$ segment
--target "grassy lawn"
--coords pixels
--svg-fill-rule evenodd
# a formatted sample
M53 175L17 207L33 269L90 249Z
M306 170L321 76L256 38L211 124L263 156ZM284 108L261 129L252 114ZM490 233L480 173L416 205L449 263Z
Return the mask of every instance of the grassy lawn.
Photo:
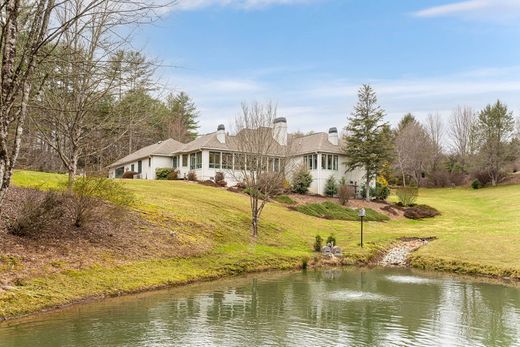
M129 180L123 183L138 196L137 208L149 220L162 224L178 235L180 241L189 244L203 243L211 246L207 254L196 258L172 258L141 261L115 267L104 264L78 271L67 271L50 276L24 280L15 289L0 293L0 316L12 316L74 301L87 297L111 295L167 285L182 284L193 280L214 278L249 271L279 268L290 268L300 265L303 257L310 256L315 234L319 234L324 238L333 233L351 262L367 260L396 239L403 236L438 237L435 241L420 249L413 257L413 265L423 268L492 275L520 277L520 185L481 189L476 191L467 189L421 189L419 202L433 206L443 214L439 217L419 221L403 219L381 222L367 222L365 230L366 248L359 248L359 222L321 219L293 211L278 203L269 203L262 216L260 234L256 241L250 237L248 200L246 196L189 182ZM26 187L47 188L56 187L66 176L20 171L14 175L14 185Z

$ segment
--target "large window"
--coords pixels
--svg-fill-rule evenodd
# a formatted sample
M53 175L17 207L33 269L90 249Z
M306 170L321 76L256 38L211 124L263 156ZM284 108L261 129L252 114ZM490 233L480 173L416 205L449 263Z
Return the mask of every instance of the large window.
M221 165L221 152L211 152L210 150L209 155L209 168L220 169Z
M178 156L174 156L173 158L172 165L173 169L177 169L178 167L178 163L179 165L178 160L179 162Z
M136 172L141 173L142 173L142 161L138 161L138 171Z
M316 170L317 168L317 154L310 154L304 156L304 161L305 165L308 170Z
M231 153L223 152L222 155L222 169L229 169L229 170L233 169L233 154Z
M182 165L183 167L187 167L188 165L188 156L189 155L185 154L180 156L182 156Z
M322 154L321 157L321 165L322 169L327 170L333 170L337 171L339 168L339 160L338 155L326 154Z
M194 153L191 153L190 156L190 168L191 170L198 169L202 167L202 152L198 152Z
M135 172L134 169L135 169L135 165L133 164L131 164L131 170L129 171Z

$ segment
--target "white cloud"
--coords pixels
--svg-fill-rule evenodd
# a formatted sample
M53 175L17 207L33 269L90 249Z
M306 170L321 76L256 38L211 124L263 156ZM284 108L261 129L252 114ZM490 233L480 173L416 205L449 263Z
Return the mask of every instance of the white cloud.
M247 10L263 8L270 6L281 5L291 5L304 4L314 2L317 0L180 0L171 8L174 10L195 10L207 7L215 6L222 7L230 6L231 7Z
M520 17L520 0L466 0L443 5L426 8L413 13L415 16L422 17L458 16L463 18L478 19L493 21L503 21L509 19Z
M433 77L400 78L381 80L351 80L321 77L313 77L282 82L283 79L269 80L270 75L257 74L253 71L247 71L248 79L239 74L213 77L187 74L172 76L170 86L177 91L184 90L193 98L201 112L200 124L202 132L211 132L221 123L229 126L240 111L241 102L260 101L272 101L278 104L279 115L287 117L290 131L324 131L333 126L341 128L346 124L347 117L356 101L358 88L363 83L369 82L375 89L381 105L387 113L387 119L395 125L403 114L411 112L421 119L429 113L438 112L446 116L458 105L469 105L477 110L499 98L511 107L517 116L520 112L520 101L517 97L520 93L520 66L499 68L489 68L462 72L457 74Z

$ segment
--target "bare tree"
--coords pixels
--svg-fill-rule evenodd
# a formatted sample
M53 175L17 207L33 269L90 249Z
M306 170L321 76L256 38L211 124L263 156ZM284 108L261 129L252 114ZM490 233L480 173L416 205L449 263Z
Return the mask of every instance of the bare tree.
M242 104L242 114L235 119L235 135L229 139L233 141L232 146L235 150L234 159L234 169L230 170L231 175L238 181L245 184L250 201L251 217L251 230L254 237L258 236L258 227L261 214L268 200L280 191L291 161L291 142L287 143L287 137L273 125L277 117L277 107L270 103L262 104L254 103L250 105Z
M460 163L463 169L466 170L467 161L468 157L471 153L473 132L476 119L475 113L470 106L458 106L451 114L449 122L448 133L451 141L451 145L455 154L459 157Z
M439 169L440 162L442 158L443 150L443 146L442 142L444 135L444 124L441 117L439 113L428 114L426 121L425 129L430 139L429 143L431 152L431 163L430 171L435 171Z
M404 186L406 186L406 177L408 176L412 178L419 187L423 173L431 166L432 159L435 153L434 146L430 137L424 127L416 121L413 121L404 126L396 135L395 140L395 153L397 168L401 174Z
M29 106L29 101L37 92L44 79L35 79L35 73L39 68L59 41L62 34L66 31L84 15L98 6L101 0L89 0L82 9L66 20L55 23L57 11L69 1L39 0L26 1L18 0L5 0L0 3L0 52L1 56L0 73L0 207L10 183L13 170L17 162Z
M124 89L116 83L125 83L114 70L114 65L124 65L122 61L113 62L118 56L123 60L126 56L119 53L127 43L127 38L118 33L121 26L138 23L148 16L156 5L147 6L146 2L130 1L101 0L97 7L89 11L84 11L89 5L89 0L70 0L58 9L56 19L62 26L80 13L85 14L65 31L59 44L47 65L48 81L35 105L40 112L40 117L35 118L35 123L43 140L57 152L68 172L70 187L77 173L80 158L94 155L104 148L95 148L92 153L91 139L101 132L113 131L112 141L116 141L128 131L128 127L120 129L122 122L111 116L110 112L106 112L105 106L111 102L113 94L132 87L136 79L131 77Z

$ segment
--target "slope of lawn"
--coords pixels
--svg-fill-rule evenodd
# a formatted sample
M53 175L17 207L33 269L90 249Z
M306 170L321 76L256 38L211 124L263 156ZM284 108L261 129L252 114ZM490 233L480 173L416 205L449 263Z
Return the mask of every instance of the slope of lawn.
M358 246L359 238L359 222L321 219L293 211L278 203L269 203L263 212L259 237L255 240L250 237L249 224L249 202L246 196L220 189L182 181L160 181L128 180L123 183L138 196L138 209L147 219L165 226L183 242L195 245L199 243L209 244L207 254L193 258L180 258L173 254L171 258L140 261L116 267L104 264L77 271L65 271L61 273L22 281L14 290L0 292L0 317L13 316L75 301L88 297L98 297L224 276L249 271L282 268L293 268L301 264L302 258L310 256L315 235L319 234L325 238L333 232L349 261L366 261L399 237L424 237L437 236L435 240L414 254L413 265L424 268L493 275L520 277L520 185L481 189L476 191L467 189L421 189L419 202L438 208L442 215L432 219L418 220L401 219L384 222L367 222L365 228L366 247L362 249ZM20 171L14 175L14 184L23 187L50 188L57 186L66 176Z

